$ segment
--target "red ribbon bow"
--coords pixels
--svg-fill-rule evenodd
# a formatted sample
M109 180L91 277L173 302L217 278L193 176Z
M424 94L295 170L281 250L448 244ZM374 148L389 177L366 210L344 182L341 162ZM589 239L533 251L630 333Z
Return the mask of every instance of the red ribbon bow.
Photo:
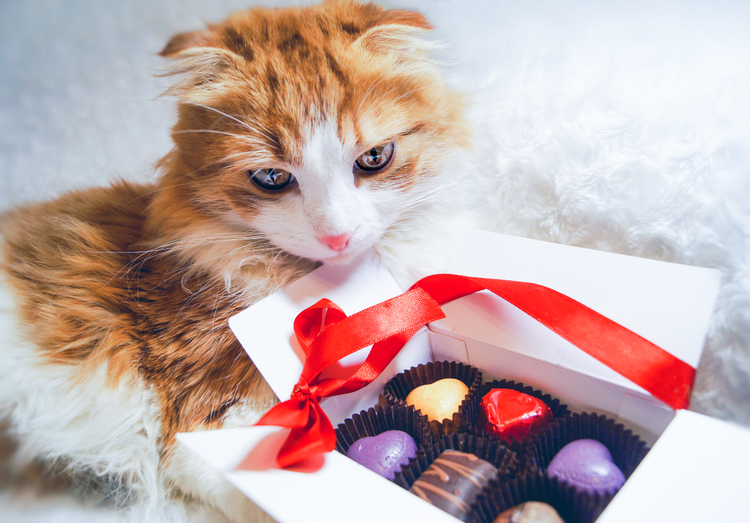
M292 428L290 434L279 452L278 461L282 467L289 466L320 453L329 452L335 448L335 431L318 402L319 398L338 395L359 390L376 379L415 332L428 323L445 317L439 305L481 290L489 290L523 311L581 349L676 409L687 407L696 371L684 362L645 339L569 297L544 286L522 282L476 278L447 274L438 274L421 279L406 293L364 310L349 317L331 301L324 299L300 313L294 321L294 331L307 358L301 376L289 400L278 404L265 414L257 424ZM320 378L324 370L341 359L369 345L374 345L364 363L348 379Z
M330 300L323 299L300 313L294 323L295 334L306 356L301 376L289 400L276 405L259 420L257 425L273 425L292 429L278 456L279 465L287 467L320 453L329 452L335 448L335 431L318 402L318 398L334 396L359 390L377 378L416 331L429 322L445 317L439 305L422 290L416 287L406 293L371 307L349 317ZM320 378L321 372L346 356L373 344L367 358L348 379Z

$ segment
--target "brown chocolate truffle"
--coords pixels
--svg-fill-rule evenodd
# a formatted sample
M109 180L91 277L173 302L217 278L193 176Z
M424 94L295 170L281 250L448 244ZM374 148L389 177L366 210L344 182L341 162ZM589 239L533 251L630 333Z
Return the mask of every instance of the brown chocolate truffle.
M492 464L479 458L473 454L461 452L449 449L440 454L412 486L410 491L438 508L460 519L464 519L477 496L490 481L498 476L498 471Z
M493 523L565 523L554 508L547 504L541 502L529 501L513 507L499 514Z

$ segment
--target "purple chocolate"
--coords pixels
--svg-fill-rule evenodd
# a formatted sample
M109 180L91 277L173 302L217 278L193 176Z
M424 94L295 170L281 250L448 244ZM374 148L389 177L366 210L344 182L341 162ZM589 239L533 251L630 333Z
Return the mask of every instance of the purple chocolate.
M413 438L404 432L396 430L390 430L375 436L361 438L353 443L347 452L347 456L371 470L390 480L394 479L395 475L401 470L401 466L407 464L411 458L416 455L417 446Z
M610 451L600 442L590 439L581 439L572 442L563 447L554 457L547 468L547 476L555 477L573 486L578 490L592 494L597 493L610 493L616 491L624 484L625 480L623 473L614 463Z

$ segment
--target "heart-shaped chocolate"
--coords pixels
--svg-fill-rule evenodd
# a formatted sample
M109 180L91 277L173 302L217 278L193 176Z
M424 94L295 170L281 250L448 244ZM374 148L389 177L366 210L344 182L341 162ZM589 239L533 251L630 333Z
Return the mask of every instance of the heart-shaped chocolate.
M590 439L578 439L564 446L554 457L547 468L547 476L556 477L582 491L592 494L614 493L625 483L624 475L614 462L611 453L607 447L598 441Z
M407 433L397 430L390 430L375 436L361 438L353 443L347 451L347 456L371 470L390 480L401 470L401 466L407 464L411 458L416 455L417 445L414 439Z
M498 388L489 391L481 400L481 408L480 423L485 431L494 435L500 439L515 439L520 441L529 436L532 431L545 427L554 417L548 405L536 397L512 389Z
M462 381L452 378L444 378L433 383L420 386L411 391L406 399L406 404L412 406L419 411L431 421L441 421L445 419L452 419L464 400L469 391L467 386Z

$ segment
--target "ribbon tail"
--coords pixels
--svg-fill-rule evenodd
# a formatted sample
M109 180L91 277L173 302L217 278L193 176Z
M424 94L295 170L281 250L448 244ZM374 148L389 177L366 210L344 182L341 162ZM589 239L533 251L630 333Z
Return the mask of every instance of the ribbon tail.
M317 455L330 452L334 450L336 443L335 431L330 421L318 403L314 401L309 401L309 416L308 423L304 426L292 428L291 432L281 448L277 457L278 464L284 468L294 465Z
M635 333L575 300L550 288L535 284L515 281L475 278L449 274L426 276L411 288L420 287L433 297L440 305L485 288L504 299L577 347L651 393L655 397L676 409L687 408L696 371L688 364Z

